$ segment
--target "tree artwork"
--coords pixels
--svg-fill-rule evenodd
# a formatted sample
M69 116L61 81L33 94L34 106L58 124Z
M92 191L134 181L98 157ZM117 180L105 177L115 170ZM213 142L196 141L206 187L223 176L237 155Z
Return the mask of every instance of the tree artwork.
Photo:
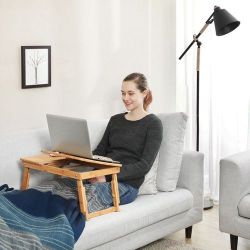
M22 71L22 87L23 89L28 88L47 87L51 86L51 46L21 46L21 55L22 65L21 63Z
M45 62L45 55L41 55L38 50L35 50L34 49L32 57L30 54L28 61L29 64L34 68L35 72L35 84L39 83L37 81L37 73L39 65Z

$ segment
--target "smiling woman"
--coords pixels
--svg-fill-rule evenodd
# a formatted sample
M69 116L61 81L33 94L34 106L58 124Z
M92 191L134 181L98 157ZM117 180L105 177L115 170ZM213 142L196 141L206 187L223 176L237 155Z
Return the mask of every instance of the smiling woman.
M118 175L118 181L122 182L135 189L137 193L144 180L145 176L151 168L158 152L162 138L162 124L158 117L148 112L148 107L152 100L152 95L150 90L149 90L146 77L140 73L133 73L124 78L121 90L122 96L122 100L128 112L123 113L112 116L109 122L102 139L97 147L92 154L106 156L122 163L121 171ZM106 180L104 176L100 178L95 178L91 183L111 181L108 179ZM133 200L137 197L135 196Z

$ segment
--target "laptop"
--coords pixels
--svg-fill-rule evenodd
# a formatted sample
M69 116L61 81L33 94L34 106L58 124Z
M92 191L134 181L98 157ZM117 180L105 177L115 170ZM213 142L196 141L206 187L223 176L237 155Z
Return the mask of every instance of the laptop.
M76 156L97 160L109 162L118 162L114 161L110 158L102 156L94 155L92 153L87 122L85 119L68 117L50 114L46 114L51 143L52 149L53 151L60 152Z

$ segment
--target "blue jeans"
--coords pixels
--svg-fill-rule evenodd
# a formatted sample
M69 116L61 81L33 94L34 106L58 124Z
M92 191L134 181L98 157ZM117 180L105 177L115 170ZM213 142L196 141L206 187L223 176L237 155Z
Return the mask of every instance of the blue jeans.
M120 205L122 205L127 204L133 202L136 198L138 194L138 189L135 188L127 184L123 183L118 183L120 198ZM126 186L126 190L125 192L121 190L121 186L122 184L125 188Z
M93 212L113 206L113 200L112 196L111 183L109 182L102 182L104 183L86 184L85 184L87 200L88 200L88 208L89 212ZM123 183L118 183L119 194L120 198L120 205L121 205L127 204L133 202L136 198L138 193L138 189L136 189L127 184Z

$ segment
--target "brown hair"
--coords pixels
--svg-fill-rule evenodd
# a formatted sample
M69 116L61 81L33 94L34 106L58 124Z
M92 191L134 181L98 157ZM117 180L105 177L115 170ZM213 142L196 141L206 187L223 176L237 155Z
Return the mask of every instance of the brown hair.
M152 93L150 89L148 87L148 83L146 78L143 74L139 73L132 73L125 77L123 81L132 81L136 83L138 89L142 92L146 90L147 90L147 95L145 96L143 106L144 110L147 110L149 106L153 99L152 97Z

